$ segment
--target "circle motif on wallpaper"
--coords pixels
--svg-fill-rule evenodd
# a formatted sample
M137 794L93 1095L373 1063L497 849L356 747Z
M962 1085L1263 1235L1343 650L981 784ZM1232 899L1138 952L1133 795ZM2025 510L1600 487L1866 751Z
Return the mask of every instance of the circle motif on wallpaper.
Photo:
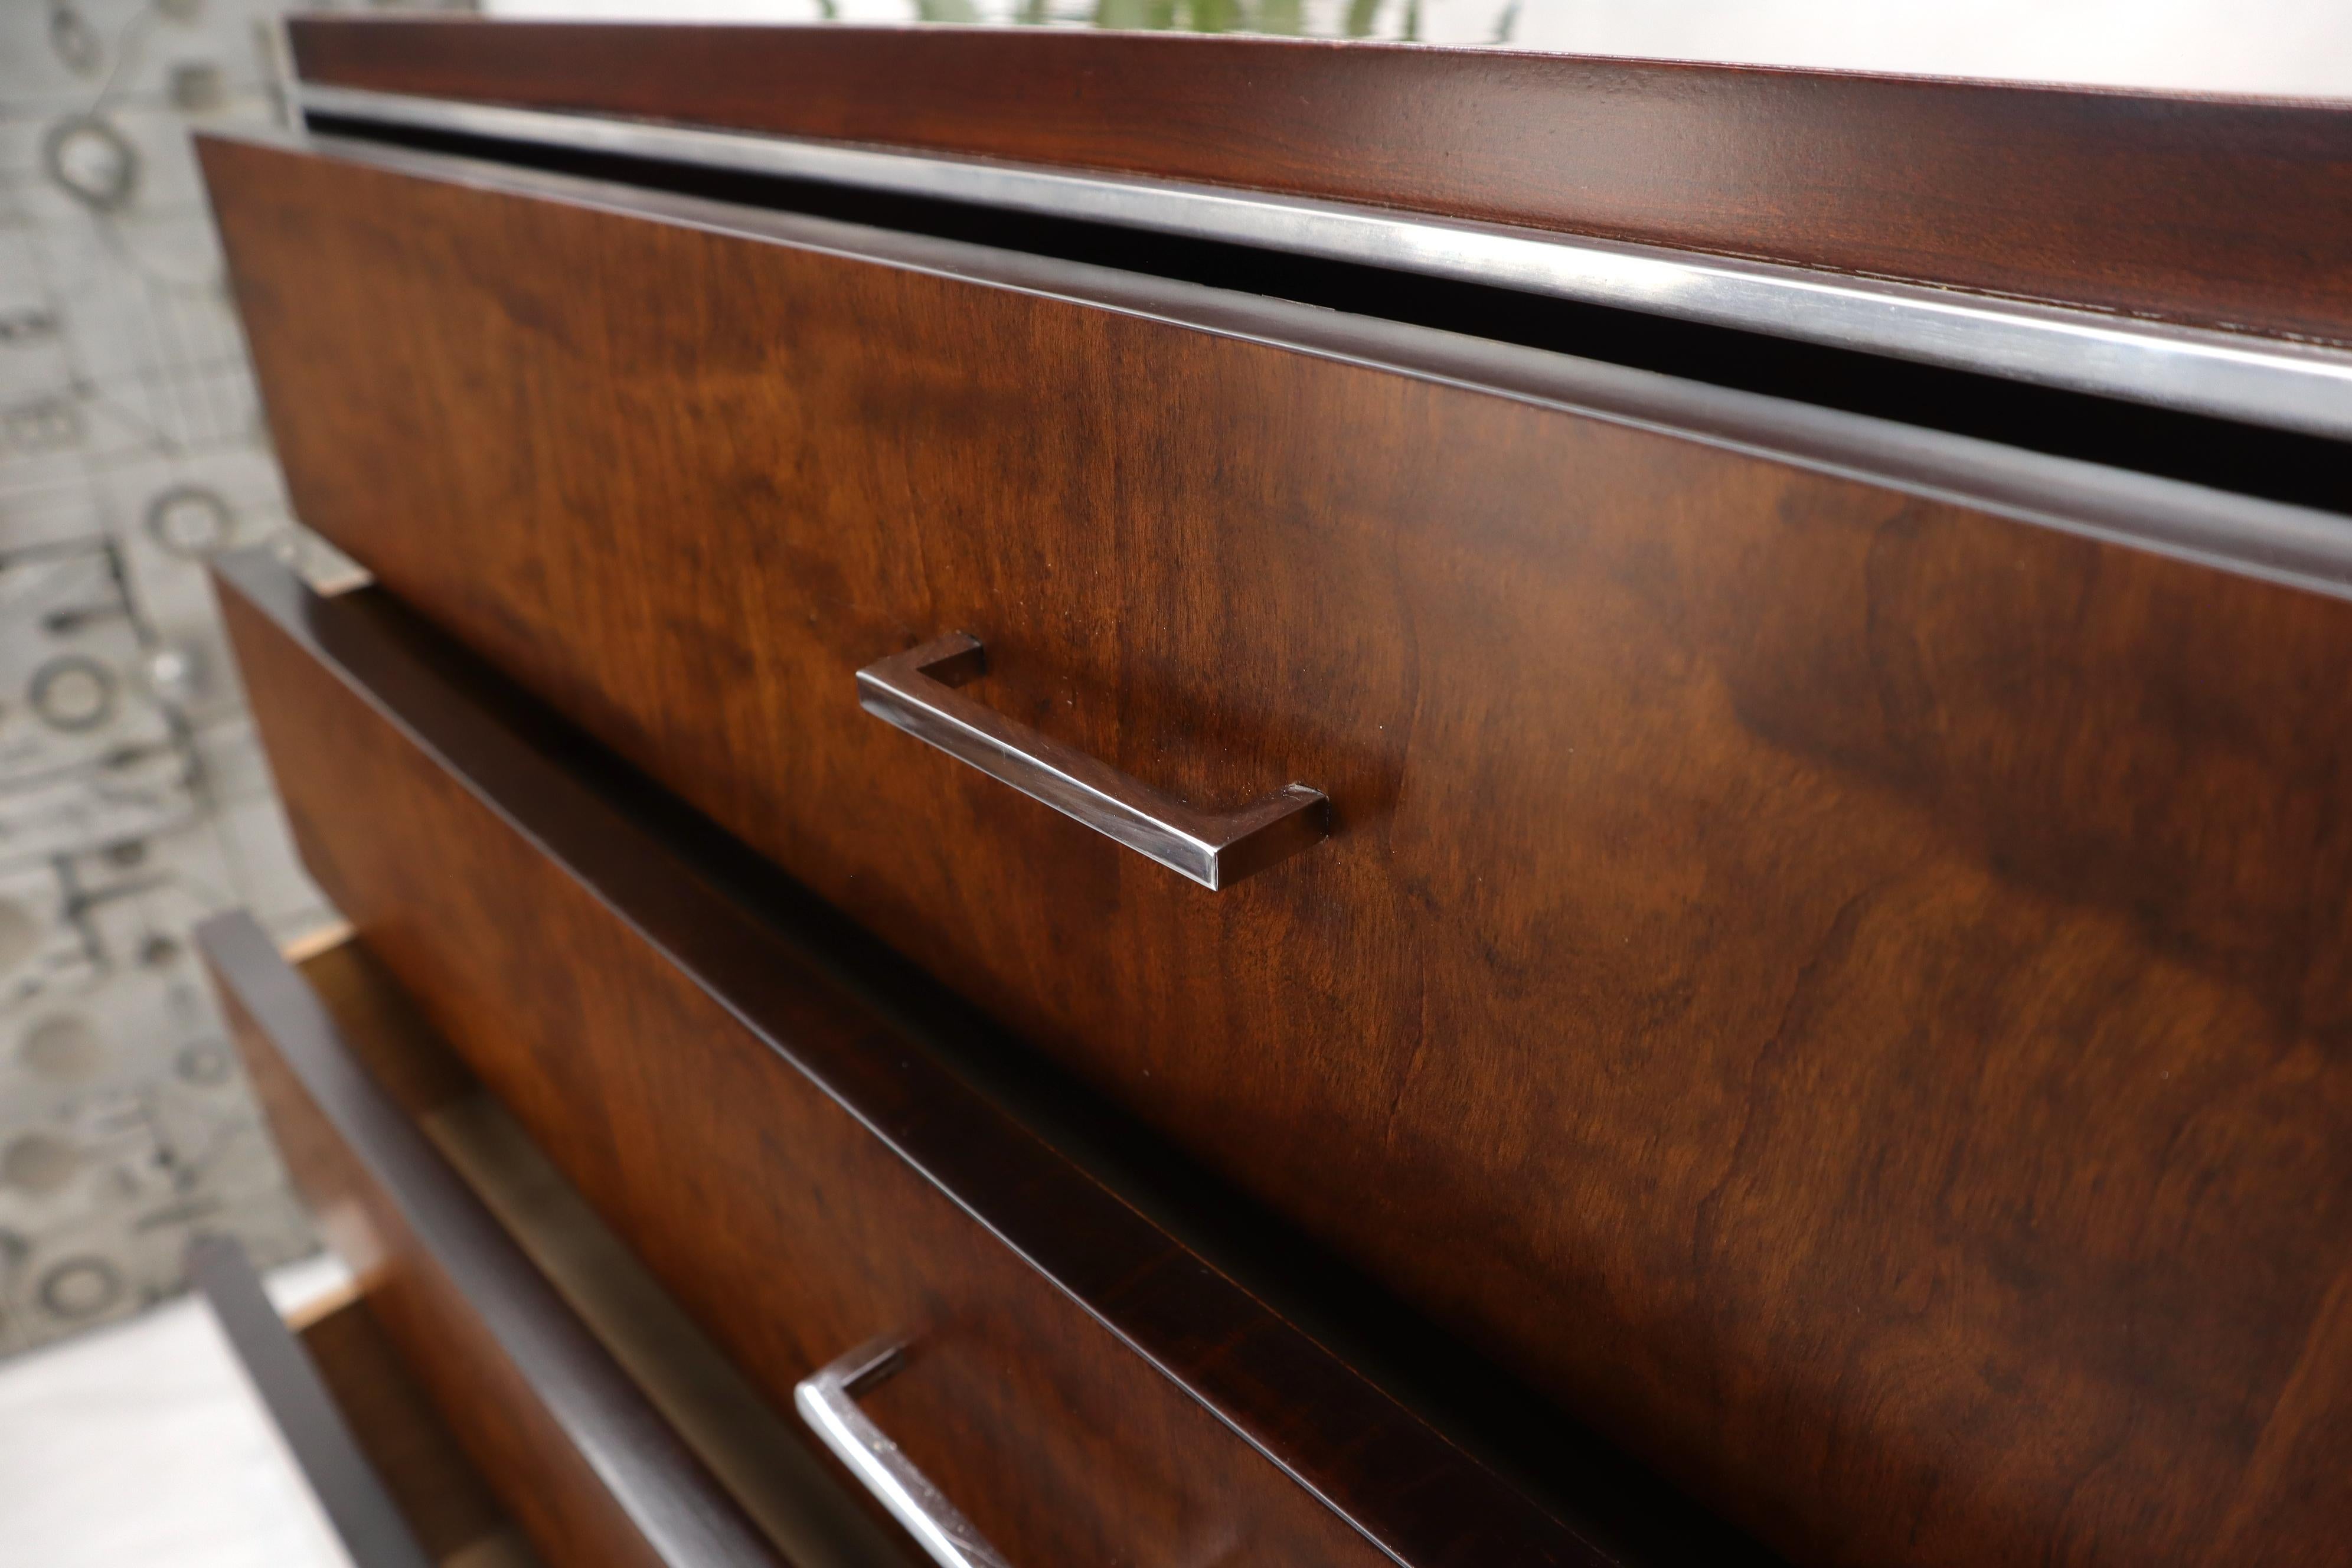
M50 179L68 194L96 212L111 213L128 205L136 188L140 161L135 147L110 121L96 116L79 114L53 124L43 140L43 165Z
M88 731L101 725L110 716L115 700L116 677L105 666L84 655L67 655L50 660L36 670L27 695L28 704L38 716L54 729L69 732Z
M0 1150L0 1182L33 1195L47 1195L66 1186L81 1165L79 1151L68 1140L50 1132L36 1131L18 1135Z
M122 1296L123 1281L114 1265L100 1258L85 1256L68 1258L46 1272L37 1289L41 1304L58 1317L72 1320L92 1317L114 1305Z
M103 62L104 47L94 27L68 3L55 5L49 18L49 35L52 51L71 73L86 77L94 75Z
M27 1069L45 1079L60 1083L80 1083L102 1074L110 1054L105 1042L87 1018L72 1013L39 1018L25 1031L18 1044L18 1058Z
M13 900L0 899L0 974L11 971L33 957L40 946L42 928L38 920L20 903Z
M186 559L200 560L218 552L228 545L236 525L233 511L225 499L209 488L190 484L172 487L157 494L149 503L143 523L151 538L168 552Z
M230 1054L226 1047L219 1041L205 1040L191 1043L182 1047L175 1057L174 1069L183 1080L195 1086L208 1088L217 1087L228 1082L232 1075Z

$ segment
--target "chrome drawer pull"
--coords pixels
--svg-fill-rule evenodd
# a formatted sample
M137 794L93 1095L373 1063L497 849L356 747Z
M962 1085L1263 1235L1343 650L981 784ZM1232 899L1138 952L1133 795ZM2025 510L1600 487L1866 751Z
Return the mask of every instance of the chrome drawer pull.
M1229 885L1317 843L1328 834L1328 799L1319 791L1297 783L1230 814L1213 815L1194 809L1081 752L1046 738L950 689L985 671L985 653L978 638L958 632L872 664L856 674L861 704L870 713L1212 890Z
M823 1367L795 1385L795 1403L803 1418L831 1452L849 1468L941 1568L1009 1568L1009 1564L856 1404L858 1394L898 1371L904 1363L904 1345L887 1336L866 1343Z

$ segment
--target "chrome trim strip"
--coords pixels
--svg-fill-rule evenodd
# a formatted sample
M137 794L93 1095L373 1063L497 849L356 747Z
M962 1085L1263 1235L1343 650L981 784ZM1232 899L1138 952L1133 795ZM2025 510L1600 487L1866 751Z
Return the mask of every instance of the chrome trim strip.
M862 187L1265 247L1494 285L1865 352L2335 437L2352 437L2352 353L2288 342L2169 326L1939 289L1500 226L1409 217L1374 208L1176 183L1059 172L992 162L306 84L297 89L304 111L448 132Z

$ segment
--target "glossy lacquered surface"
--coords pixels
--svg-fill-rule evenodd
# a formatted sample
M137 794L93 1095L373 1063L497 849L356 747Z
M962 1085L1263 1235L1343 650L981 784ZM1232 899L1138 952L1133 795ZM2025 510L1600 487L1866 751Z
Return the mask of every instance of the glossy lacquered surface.
M374 591L320 601L266 555L243 555L221 565L224 612L305 863L418 1006L588 1199L781 1408L812 1373L880 1333L904 1337L909 1363L864 1399L863 1408L1011 1563L1596 1563L1618 1559L1538 1509L1007 1117L758 915L722 894L508 720Z
M1098 310L1032 267L1027 291L576 205L214 146L207 164L297 509L409 603L1181 1144L1800 1560L1857 1564L2326 1562L2352 1499L2352 1071L2344 1065L2352 843L2331 804L2352 760L2352 605L2115 543L2187 489L2071 469L2053 488L2115 510L2026 526L1914 479L1875 482L1857 425L1841 472L1591 416L1455 370L1442 335L1356 327L1348 353L1182 324L1192 296ZM1296 776L1329 795L1335 837L1213 897L875 721L855 704L853 672L949 627L983 638L992 669L973 698L1177 798L1228 804ZM1930 444L1882 431L1890 476ZM2034 464L1983 460L1988 494Z
M2222 327L2351 339L2352 111L2345 106L1395 46L1012 29L987 33L856 27L656 27L599 24L501 26L467 20L312 16L292 22L293 57L305 81L485 102L600 112L1265 189L1927 282Z
M502 1500L551 1563L657 1568L777 1568L782 1562L416 1128L392 1091L374 1080L324 1006L247 915L215 916L197 937L288 1164L329 1239L362 1280L374 1315Z

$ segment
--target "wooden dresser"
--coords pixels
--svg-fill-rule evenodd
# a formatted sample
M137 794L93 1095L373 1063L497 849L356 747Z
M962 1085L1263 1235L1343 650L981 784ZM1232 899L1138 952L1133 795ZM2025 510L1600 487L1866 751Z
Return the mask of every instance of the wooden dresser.
M499 1510L548 1563L1734 1565L2138 1568L2352 1563L2352 108L1400 47L1020 30L679 27L314 19L292 26L303 132L203 140L205 169L297 514L373 579L328 593L267 555L222 557L219 593L299 847L356 937L302 973L234 920L205 941L298 1175L367 1288L364 1308ZM604 1262L568 1274L462 1130L485 1121ZM723 1419L674 1391L725 1386Z

